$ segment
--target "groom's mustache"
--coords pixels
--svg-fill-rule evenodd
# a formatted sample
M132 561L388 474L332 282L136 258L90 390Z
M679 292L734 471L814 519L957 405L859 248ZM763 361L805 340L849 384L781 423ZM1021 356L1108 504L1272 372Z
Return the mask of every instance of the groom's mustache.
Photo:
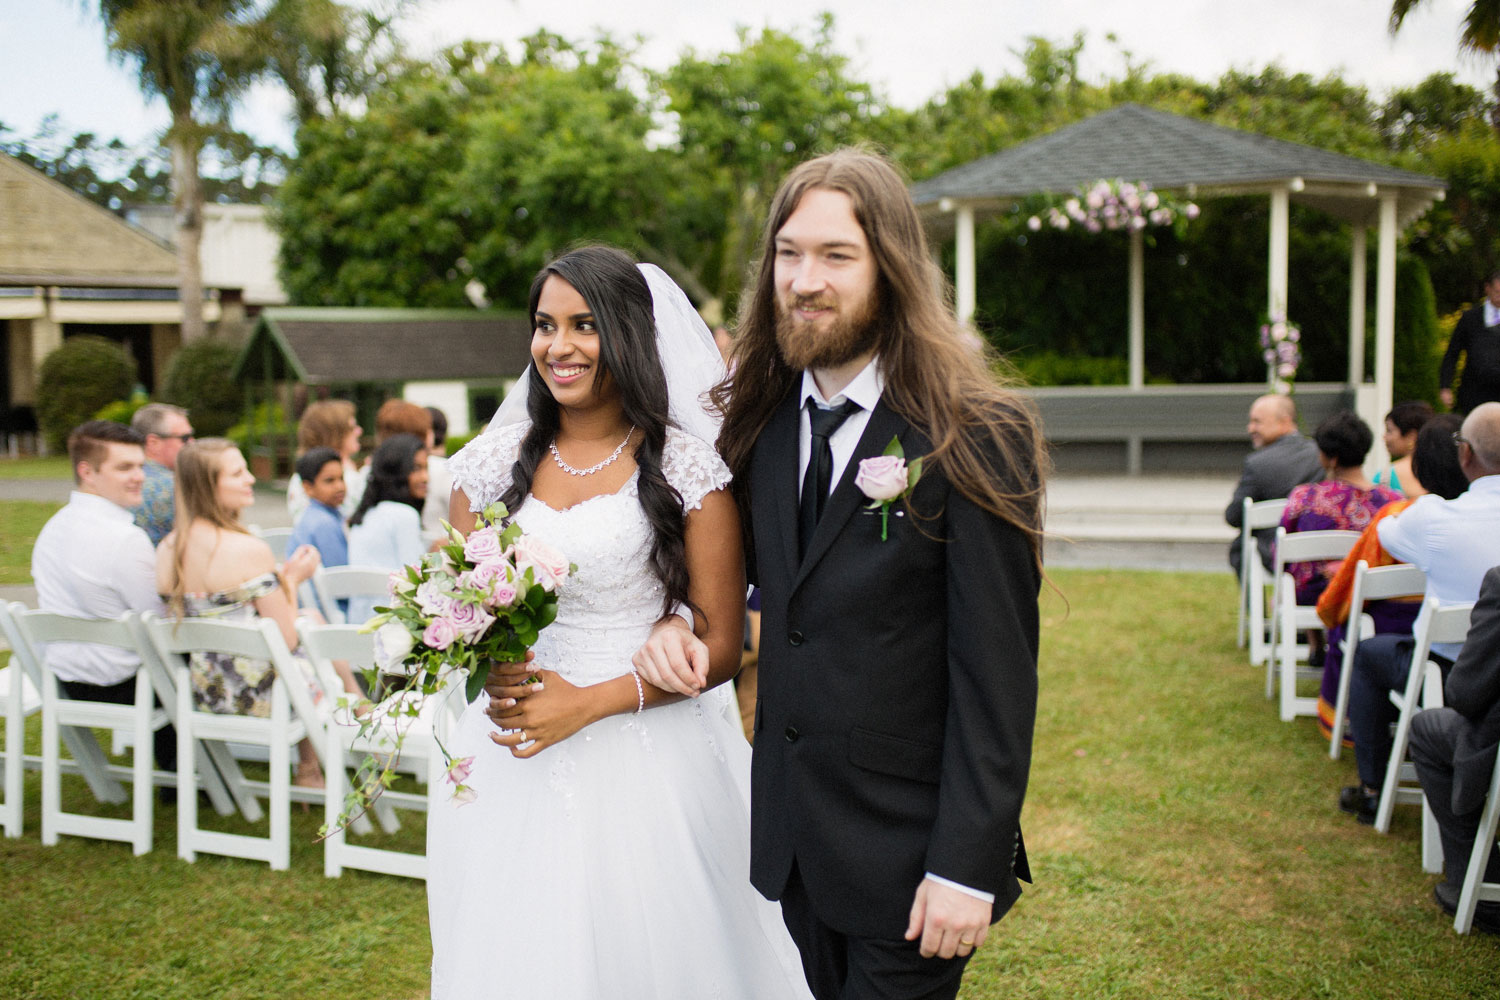
M832 309L836 308L837 304L835 300L821 296L796 296L791 303L791 309L805 309L809 310Z

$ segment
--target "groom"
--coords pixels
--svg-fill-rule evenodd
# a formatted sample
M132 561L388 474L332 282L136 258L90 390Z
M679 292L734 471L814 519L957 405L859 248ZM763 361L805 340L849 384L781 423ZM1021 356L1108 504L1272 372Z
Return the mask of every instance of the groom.
M946 304L915 208L896 170L879 157L847 149L804 163L785 179L771 207L759 272L744 296L732 383L720 391L726 414L719 446L731 468L747 531L747 564L762 593L762 636L752 778L752 882L766 897L779 901L817 998L953 998L968 958L1020 894L1018 878L1030 880L1019 820L1029 769L1036 696L1041 468L1038 428L1018 397L1000 387ZM884 513L871 498L902 487L860 476L862 462L882 455L894 438L921 475Z

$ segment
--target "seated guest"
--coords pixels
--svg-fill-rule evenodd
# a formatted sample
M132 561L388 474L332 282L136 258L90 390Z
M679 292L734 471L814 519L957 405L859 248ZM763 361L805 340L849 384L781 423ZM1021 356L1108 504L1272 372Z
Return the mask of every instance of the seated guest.
M428 409L402 399L387 399L376 413L376 446L397 434L409 434L415 436L428 449L433 444L433 421Z
M1395 405L1385 418L1383 442L1392 461L1391 465L1377 472L1372 481L1377 485L1382 485L1414 499L1422 494L1421 485L1413 481L1411 459L1419 430L1434 416L1433 406L1424 401L1407 401Z
M1380 543L1393 558L1419 567L1427 576L1426 596L1446 605L1477 601L1480 584L1488 569L1500 563L1500 403L1483 403L1464 419L1458 441L1460 463L1470 483L1469 490L1451 501L1432 494L1421 497L1397 517L1383 519L1376 528ZM1398 715L1388 696L1392 690L1405 690L1414 642L1411 636L1378 635L1360 643L1352 667L1350 690L1350 727L1354 742L1360 784L1341 790L1339 808L1355 814L1361 823L1373 823L1392 743L1390 727ZM1433 644L1432 657L1446 675L1462 644Z
M177 459L177 525L157 550L155 581L176 616L237 620L272 619L290 650L298 647L296 590L318 567L318 553L311 545L300 545L279 568L270 546L241 525L241 513L254 502L253 478L240 451L227 439L205 438L187 445ZM274 672L267 663L224 654L196 653L190 657L190 679L196 704L218 713L268 717ZM302 741L296 783L319 788L323 783L316 753L309 739ZM288 683L307 683L316 699L322 696L311 666L300 654L296 659L305 676L287 679ZM347 692L360 693L346 664L339 672Z
M1315 444L1301 435L1297 428L1295 404L1289 396L1272 394L1259 397L1251 406L1247 428L1254 451L1245 458L1241 477L1225 513L1226 522L1237 529L1242 526L1244 498L1248 498L1255 502L1285 498L1296 485L1317 480L1322 473ZM1268 528L1255 532L1261 559L1267 569L1271 568L1275 531ZM1242 573L1240 544L1237 538L1230 546L1229 560L1237 575Z
M430 406L426 408L431 420L432 433L430 446L428 450L428 494L422 513L422 524L424 531L435 533L441 531L440 521L448 518L448 506L452 491L451 474L447 471L446 444L447 418L439 408Z
M1444 707L1425 709L1414 717L1410 733L1411 757L1427 801L1436 819L1443 848L1445 880L1434 887L1435 902L1449 915L1455 914L1500 745L1500 569L1500 565L1486 572L1463 647L1444 683ZM1473 927L1492 934L1500 934L1500 901L1479 901L1474 916ZM1492 841L1483 880L1500 883L1500 852Z
M1327 628L1328 649L1322 675L1318 707L1319 725L1325 737L1331 735L1342 662L1341 641L1346 637L1355 571L1361 559L1372 568L1398 563L1379 544L1377 527L1383 519L1397 515L1412 504L1414 496L1385 505L1375 514L1317 602L1317 613ZM1459 463L1457 445L1453 439L1462 422L1456 414L1442 414L1423 426L1412 454L1408 484L1423 494L1432 493L1451 500L1468 488L1468 482ZM1372 618L1376 634L1409 634L1423 598L1413 597L1367 602L1363 612ZM1345 744L1352 746L1352 739L1345 735Z
M131 426L144 435L145 473L141 505L134 510L134 522L145 531L154 546L171 530L174 516L174 475L176 458L184 444L193 439L193 429L183 408L163 403L150 403L138 409L132 417Z
M1297 486L1291 490L1280 524L1288 533L1322 530L1345 530L1362 531L1381 507L1398 499L1398 495L1388 489L1374 485L1363 473L1362 464L1373 442L1373 435L1367 424L1351 411L1341 411L1330 416L1319 425L1314 436L1324 477L1321 481ZM1297 604L1314 605L1340 564L1340 560L1291 564L1290 570L1296 585Z
M346 400L335 399L315 402L308 406L298 422L297 439L299 456L314 448L325 447L334 449L343 461L347 494L340 512L346 518L358 503L362 482L359 467L352 461L360 448L362 429L356 421L354 405ZM287 489L287 505L294 524L308 505L308 500L302 485L301 477L294 472Z
M349 521L349 565L394 571L404 566L418 562L424 551L421 536L420 514L427 494L428 478L425 447L422 440L410 434L399 434L381 443L372 454L364 496ZM369 597L350 598L348 617L349 623L362 623L374 615L373 608L385 600Z
M310 545L317 550L323 567L348 565L348 542L340 509L346 498L343 461L339 453L330 448L320 447L309 450L297 460L296 469L309 502L307 508L298 520L288 543L288 551L294 551L301 545Z
M66 445L76 484L67 504L49 519L37 535L30 565L40 610L81 618L116 618L126 612L160 611L155 578L155 554L146 533L133 522L131 510L141 504L145 437L132 428L110 421L89 421L72 430ZM68 698L123 704L134 704L139 657L128 650L94 644L47 643L43 658ZM176 770L176 736L171 726L156 731L152 742L157 765L166 770Z

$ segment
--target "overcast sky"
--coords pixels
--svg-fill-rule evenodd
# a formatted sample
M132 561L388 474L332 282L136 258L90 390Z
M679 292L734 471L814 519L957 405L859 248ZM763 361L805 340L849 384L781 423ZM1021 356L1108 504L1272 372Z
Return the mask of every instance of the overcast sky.
M735 28L772 26L810 38L820 9L837 15L836 48L852 59L855 75L873 83L898 105L916 106L978 69L989 79L1021 70L1017 55L1030 35L1065 42L1078 30L1086 32L1083 73L1091 81L1122 74L1126 54L1158 71L1176 71L1210 82L1231 68L1257 71L1270 63L1319 76L1332 72L1368 87L1378 99L1393 88L1413 84L1433 72L1450 71L1471 84L1487 88L1494 79L1493 63L1458 55L1457 38L1469 0L1426 0L1395 39L1386 30L1389 0L1062 0L1003 4L990 0L733 0L421 0L402 33L416 52L425 53L467 37L512 42L543 27L570 39L587 39L603 28L619 39L646 36L640 57L651 67L666 68L689 46L705 54L735 47ZM161 102L146 103L129 71L107 60L101 25L78 0L0 0L0 120L25 137L50 113L57 113L67 134L85 130L139 144L164 128L168 117ZM252 92L234 121L240 127L282 148L290 145L286 100L275 88L263 85Z

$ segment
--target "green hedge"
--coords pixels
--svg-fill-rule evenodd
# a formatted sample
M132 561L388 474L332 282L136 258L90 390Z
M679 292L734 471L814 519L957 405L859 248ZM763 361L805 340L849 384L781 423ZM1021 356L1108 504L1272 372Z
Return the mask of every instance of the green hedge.
M129 399L136 382L137 366L129 352L118 343L99 336L84 335L69 338L43 359L38 378L36 411L39 427L49 449L59 452L65 449L68 435L74 427L89 420L108 403Z
M186 408L196 434L201 437L224 435L233 425L242 419L245 402L244 389L230 378L229 373L238 353L238 346L217 340L203 339L183 346L174 354L167 368L160 393L162 401Z

